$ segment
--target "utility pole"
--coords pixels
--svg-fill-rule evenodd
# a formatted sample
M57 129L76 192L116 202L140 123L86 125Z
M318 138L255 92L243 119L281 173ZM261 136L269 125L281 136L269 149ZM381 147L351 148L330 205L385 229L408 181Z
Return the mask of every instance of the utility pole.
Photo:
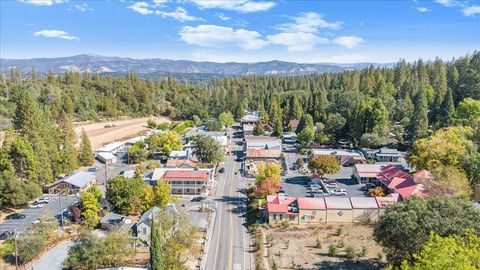
M59 203L60 207L61 223L61 227L64 232L64 218L61 199L61 190L59 193Z
M19 270L18 260L18 256L17 241L18 233L15 233L14 241L15 251L15 266L16 270Z
M104 165L105 169L105 194L108 186L108 173L107 169L108 171L107 165L107 161L105 161L105 167Z

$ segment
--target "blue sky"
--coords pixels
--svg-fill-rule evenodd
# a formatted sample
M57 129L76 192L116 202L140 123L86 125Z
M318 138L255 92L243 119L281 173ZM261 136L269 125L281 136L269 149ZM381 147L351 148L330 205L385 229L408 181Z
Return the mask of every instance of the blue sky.
M410 61L420 58L432 59L438 56L444 59L461 56L480 48L480 1L457 1L453 0L417 1L304 1L234 0L229 1L203 0L86 1L62 0L0 0L0 57L5 58L23 58L68 56L86 53L137 58L189 59L198 61L235 62L253 62L273 60L279 60L314 63L319 62L351 63L356 62L393 62L402 57Z

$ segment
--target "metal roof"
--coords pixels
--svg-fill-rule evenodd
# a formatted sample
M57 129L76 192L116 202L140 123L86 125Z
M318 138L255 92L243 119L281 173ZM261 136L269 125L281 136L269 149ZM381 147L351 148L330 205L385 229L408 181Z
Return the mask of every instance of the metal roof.
M353 208L356 209L374 209L379 208L376 200L375 197L350 197L350 200Z
M352 209L352 206L349 198L343 197L344 198L336 197L326 197L325 200L325 202L327 209Z
M299 198L297 199L298 207L301 210L307 209L310 210L321 210L326 209L326 206L324 198Z
M96 179L96 177L93 173L81 171L79 171L71 175L67 176L59 181L62 182L66 182L70 184L81 188L92 181Z

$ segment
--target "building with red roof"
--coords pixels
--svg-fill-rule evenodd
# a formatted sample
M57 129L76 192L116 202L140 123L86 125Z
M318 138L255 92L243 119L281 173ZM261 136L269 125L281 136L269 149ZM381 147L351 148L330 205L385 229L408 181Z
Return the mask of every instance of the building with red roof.
M197 167L198 166L198 162L188 159L169 159L166 164L165 167L170 168L181 168L192 169Z
M207 184L211 177L210 172L205 170L190 170L187 169L183 170L167 170L162 176L159 180L164 181L170 184L172 192L172 194L183 195L200 195L205 193Z
M267 196L267 205L264 213L270 223L274 224L285 220L295 224L320 223L348 223L355 222L368 223L377 222L380 215L388 205L396 203L394 196L380 197L344 197L302 198L289 197L283 194Z
M397 166L393 165L388 165L382 169L380 173L378 174L377 179L381 185L387 189L389 193L397 193L400 195L400 199L403 200L413 195L421 196L425 196L424 187L422 184L417 184L415 181L413 176L405 172Z

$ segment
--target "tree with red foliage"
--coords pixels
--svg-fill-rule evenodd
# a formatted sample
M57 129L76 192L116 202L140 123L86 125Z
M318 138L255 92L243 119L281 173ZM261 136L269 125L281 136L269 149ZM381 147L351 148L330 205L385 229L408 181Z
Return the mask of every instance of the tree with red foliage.
M279 191L281 187L281 184L279 180L275 178L271 177L264 180L258 185L256 190L255 193L257 197L264 197L264 196L273 194Z

